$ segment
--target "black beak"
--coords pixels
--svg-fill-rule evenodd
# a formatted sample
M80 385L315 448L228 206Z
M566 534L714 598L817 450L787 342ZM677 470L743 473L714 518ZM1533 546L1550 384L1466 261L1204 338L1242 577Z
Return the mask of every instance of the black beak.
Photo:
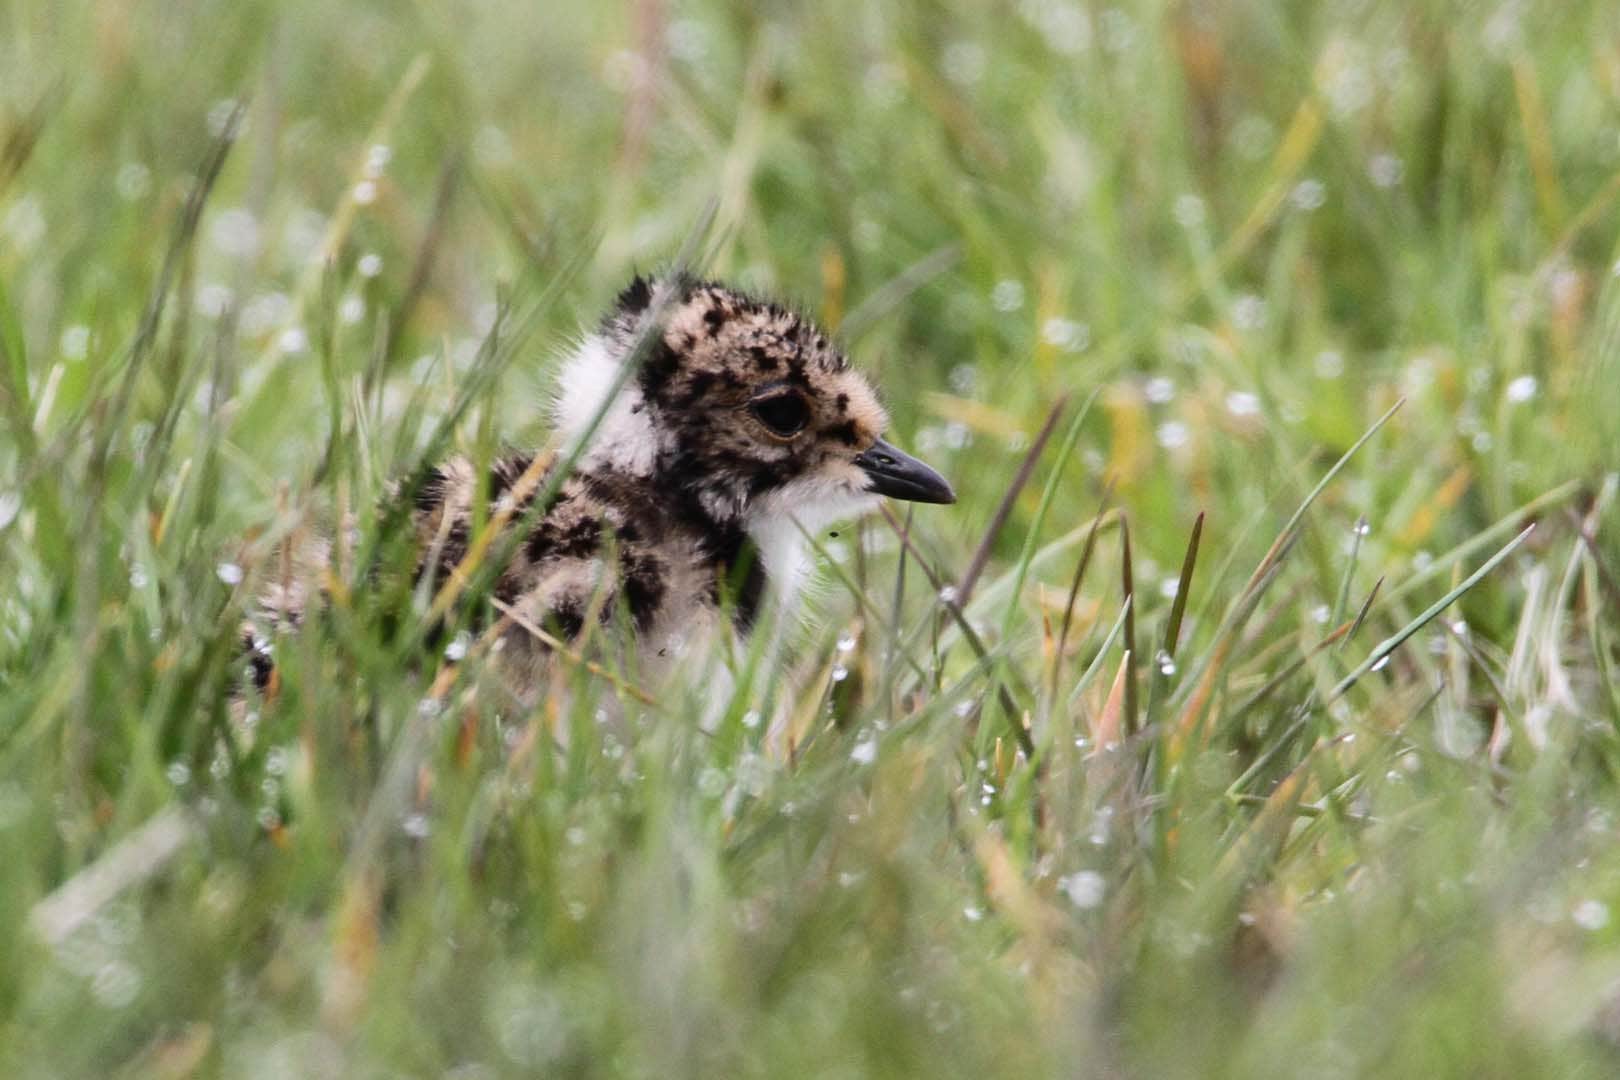
M870 490L879 494L899 499L926 503L949 504L955 502L955 494L949 484L935 469L880 439L855 459L855 463L866 472L870 479Z

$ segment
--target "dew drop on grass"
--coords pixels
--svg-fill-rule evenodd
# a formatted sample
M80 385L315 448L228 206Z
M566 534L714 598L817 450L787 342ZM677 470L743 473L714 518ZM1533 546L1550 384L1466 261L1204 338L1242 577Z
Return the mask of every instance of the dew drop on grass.
M280 352L286 355L295 355L303 352L308 348L309 342L308 334L302 327L292 326L282 331L277 340L277 345Z
M1148 380L1145 387L1145 395L1148 401L1154 404L1165 404L1171 401L1175 395L1175 383L1170 379L1163 376L1157 376Z
M98 1003L105 1007L114 1009L123 1008L131 1004L139 993L141 982L139 971L123 960L113 960L99 968L91 979L91 992Z
M1186 444L1190 433L1186 424L1180 421L1172 420L1159 425L1156 431L1156 440L1160 446L1166 449L1176 449Z
M839 683L846 680L849 676L849 669L841 663L832 669L831 674L831 680L835 683Z
M952 605L956 603L959 595L955 586L947 585L939 589L938 598L941 603L947 605Z
M175 760L166 767L165 774L166 778L171 785L178 787L186 785L191 779L191 768L185 761Z
M1576 904L1571 913L1571 919L1579 927L1585 930L1594 932L1602 929L1608 925L1610 917L1608 906L1597 899L1586 899Z
M404 834L414 839L424 839L431 833L431 825L427 815L420 813L413 813L404 817L401 822L401 829Z
M1295 208L1305 212L1311 212L1321 207L1326 201L1326 186L1318 179L1308 178L1297 183L1290 195L1290 202Z
M875 739L866 739L855 744L850 756L852 761L863 765L872 763L876 759L877 747Z
M845 631L837 640L836 646L838 653L849 653L856 647L856 638L852 633Z
M458 633L446 647L444 653L445 658L453 662L463 660L467 654L471 641L470 635L465 631Z
M370 279L379 276L383 267L383 261L381 256L374 252L367 252L358 259L356 265L357 272L364 278Z
M1536 396L1538 389L1538 381L1534 375L1522 375L1512 380L1506 388L1505 395L1507 402L1511 404L1521 404L1527 402Z
M1260 410L1260 399L1256 394L1246 391L1233 391L1226 396L1225 402L1228 412L1237 417L1244 417L1256 415Z
M1175 675L1177 671L1177 666L1172 656L1166 650L1159 650L1155 660L1159 673L1163 676L1168 677Z
M222 562L216 568L216 575L220 581L229 586L240 584L243 579L243 570L239 565L231 562Z
M1003 313L1008 313L1019 310L1024 305L1025 293L1022 284L1014 279L1004 279L996 284L991 293L991 303L996 310Z
M365 316L365 301L359 294L351 292L345 295L340 302L338 308L338 320L345 325L353 325L359 323Z
M963 908L962 913L964 918L970 922L978 922L982 920L984 916L983 910L976 906L968 905Z
M1106 893L1106 882L1102 875L1094 871L1082 870L1062 877L1059 881L1059 887L1076 907L1085 910L1096 908L1102 901Z
M115 176L115 187L119 196L126 201L133 201L142 197L150 190L150 169L140 162L130 161L120 166Z

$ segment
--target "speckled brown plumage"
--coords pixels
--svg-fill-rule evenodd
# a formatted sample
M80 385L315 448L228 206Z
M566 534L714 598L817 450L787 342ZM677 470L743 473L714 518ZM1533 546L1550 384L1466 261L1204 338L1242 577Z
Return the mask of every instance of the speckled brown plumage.
M590 419L602 413L573 470L498 571L491 594L515 616L502 663L518 683L534 679L547 649L523 621L570 640L591 624L633 634L643 652L659 653L726 620L745 631L756 622L771 592L792 593L805 572L799 532L863 511L881 494L946 503L951 489L931 470L880 440L888 419L869 383L810 319L715 282L637 279L621 293L613 309L563 366L552 412L561 445L586 437ZM415 491L410 510L421 575L432 575L436 589L468 553L478 498L524 521L528 500L548 487L532 453L510 453L489 464L487 481L465 457L441 463ZM252 675L261 686L272 676L264 627L253 633ZM266 597L265 611L279 624L298 620L305 599ZM651 335L642 366L632 373L622 368L642 334Z

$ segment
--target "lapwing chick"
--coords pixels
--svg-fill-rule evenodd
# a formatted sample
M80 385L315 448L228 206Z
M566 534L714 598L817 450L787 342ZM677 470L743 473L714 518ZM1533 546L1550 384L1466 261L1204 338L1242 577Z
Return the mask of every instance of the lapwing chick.
M520 696L532 699L542 686L547 641L576 639L589 625L632 632L640 657L671 655L727 622L747 633L769 600L793 598L809 574L803 535L872 509L882 497L929 503L954 502L952 486L935 470L884 440L887 417L872 386L820 328L798 312L722 284L689 278L637 278L561 367L552 407L557 446L584 445L550 507L531 522L494 580L492 595L506 618L501 665ZM442 584L468 553L479 499L523 522L527 501L547 488L534 454L512 453L493 461L486 480L466 457L445 461L413 492L412 520L420 557L417 573ZM270 674L267 658L256 654L252 670L261 684ZM271 603L280 622L295 621L299 613Z

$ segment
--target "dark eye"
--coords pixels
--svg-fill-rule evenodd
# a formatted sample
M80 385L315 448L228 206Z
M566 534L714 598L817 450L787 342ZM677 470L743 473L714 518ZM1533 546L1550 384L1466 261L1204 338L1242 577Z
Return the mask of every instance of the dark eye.
M785 439L792 437L804 429L809 420L809 408L803 397L797 393L789 392L754 400L749 407L750 411L774 437Z

